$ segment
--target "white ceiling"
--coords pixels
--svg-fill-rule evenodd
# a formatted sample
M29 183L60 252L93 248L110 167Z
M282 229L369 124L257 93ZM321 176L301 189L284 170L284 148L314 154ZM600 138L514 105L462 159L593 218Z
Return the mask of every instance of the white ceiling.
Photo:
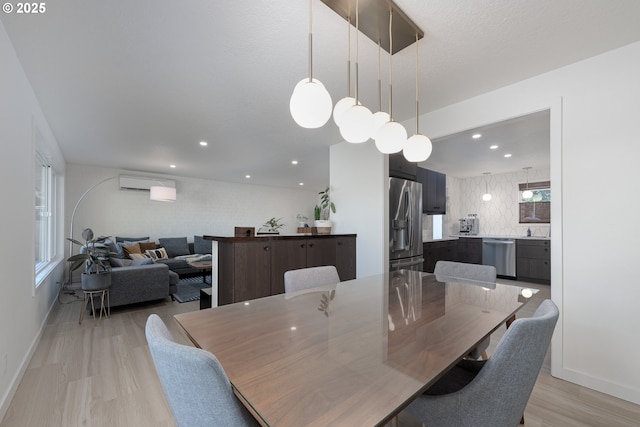
M293 86L307 74L307 1L273 0L107 1L63 0L47 3L44 15L2 14L1 18L55 135L68 162L158 173L297 188L299 182L315 191L328 183L328 147L342 140L333 121L316 131L299 128L290 117L288 103ZM630 43L640 40L640 0L395 0L427 36L419 43L421 112L430 111ZM314 0L314 75L326 85L335 102L346 94L347 23L318 0ZM394 115L399 122L414 116L415 48L410 47L394 55ZM377 108L377 46L370 40L360 36L360 98L366 106ZM456 160L477 161L479 154L464 150L437 161L440 143L435 143L430 167L443 170L442 164ZM482 169L494 173L500 169L487 160ZM387 58L383 57L383 88L387 81ZM210 142L208 148L198 146L200 139ZM387 104L386 90L383 96L383 109ZM420 128L428 135L428 123Z

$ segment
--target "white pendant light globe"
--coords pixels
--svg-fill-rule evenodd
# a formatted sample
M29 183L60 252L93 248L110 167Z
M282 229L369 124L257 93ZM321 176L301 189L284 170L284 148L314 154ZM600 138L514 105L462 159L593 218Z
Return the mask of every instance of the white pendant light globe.
M483 201L490 201L492 199L492 195L489 193L485 193L482 197Z
M414 162L421 162L427 160L430 155L432 151L432 144L430 139L424 135L420 134L415 134L407 140L407 142L403 150L403 154L405 158L409 161Z
M522 197L525 199L531 199L533 196L533 192L530 190L525 190L524 192L523 190Z
M344 115L351 107L355 106L355 98L349 96L345 97L338 101L333 109L333 119L335 123L338 127L341 127L344 120Z
M390 121L390 117L388 113L381 111L379 111L373 114L373 124L371 134L371 138L375 140L378 132L383 125Z
M376 146L379 151L384 154L391 154L396 153L402 150L406 144L407 140L407 133L405 128L400 123L393 121L389 121L380 128L377 134L375 141Z
M321 127L328 121L331 115L333 105L330 95L322 83L315 78L310 81L307 77L298 83L294 89L290 101L290 111L293 118L299 126L312 129Z
M362 105L354 105L345 112L342 120L342 124L340 127L341 136L348 142L353 143L362 143L367 141L370 137L371 130L373 123L373 115L369 109Z

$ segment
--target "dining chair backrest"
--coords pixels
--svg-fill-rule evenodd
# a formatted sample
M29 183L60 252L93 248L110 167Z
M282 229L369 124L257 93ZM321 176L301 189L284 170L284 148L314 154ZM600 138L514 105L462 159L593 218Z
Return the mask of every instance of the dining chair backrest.
M193 427L218 425L231 426L257 426L257 422L235 396L228 378L221 365L214 355L204 350L176 343L164 323L157 314L152 314L147 319L145 332L150 351L161 383L176 423L180 427Z
M326 285L336 284L340 282L340 279L337 270L335 266L320 266L301 269L292 270L284 272L284 281L285 293L303 290L315 287Z
M407 407L407 411L430 427L456 426L491 427L512 427L518 425L530 396L547 352L559 314L557 306L550 300L544 300L531 318L516 319L510 326L498 344L494 354L486 361L473 380L461 389L452 393L440 395L423 395L419 397Z
M495 283L497 274L494 266L474 264L441 260L436 262L434 270L434 274L486 282L491 282Z

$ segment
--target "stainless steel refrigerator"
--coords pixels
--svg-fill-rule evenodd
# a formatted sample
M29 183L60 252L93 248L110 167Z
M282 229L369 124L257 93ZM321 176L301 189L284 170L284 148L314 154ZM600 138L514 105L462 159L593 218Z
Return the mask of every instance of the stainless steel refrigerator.
M418 182L391 177L389 181L389 247L390 271L395 271L401 269L423 271L422 216L422 185Z

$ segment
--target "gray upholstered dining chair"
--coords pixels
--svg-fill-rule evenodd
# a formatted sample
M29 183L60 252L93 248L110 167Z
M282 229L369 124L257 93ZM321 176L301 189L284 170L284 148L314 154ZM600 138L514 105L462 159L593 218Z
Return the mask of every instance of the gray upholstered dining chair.
M479 281L495 283L497 275L495 266L484 265L447 261L437 261L434 269L434 273L437 277L442 275ZM490 344L490 336L482 341L469 353L468 357L474 359L487 359L487 349Z
M237 399L232 390L230 382L221 365L214 355L204 350L176 343L162 320L155 313L147 318L145 332L150 351L163 388L176 423L180 427L219 426L258 426L257 422L247 410Z
M498 344L496 350L488 361L477 361L463 360L405 409L410 414L430 427L513 427L518 425L534 386L548 349L559 314L557 306L550 300L544 300L532 317L517 319L510 326Z
M340 280L337 270L335 266L321 266L317 267L313 267L286 271L284 274L284 281L285 293L288 293L325 285L338 284Z

